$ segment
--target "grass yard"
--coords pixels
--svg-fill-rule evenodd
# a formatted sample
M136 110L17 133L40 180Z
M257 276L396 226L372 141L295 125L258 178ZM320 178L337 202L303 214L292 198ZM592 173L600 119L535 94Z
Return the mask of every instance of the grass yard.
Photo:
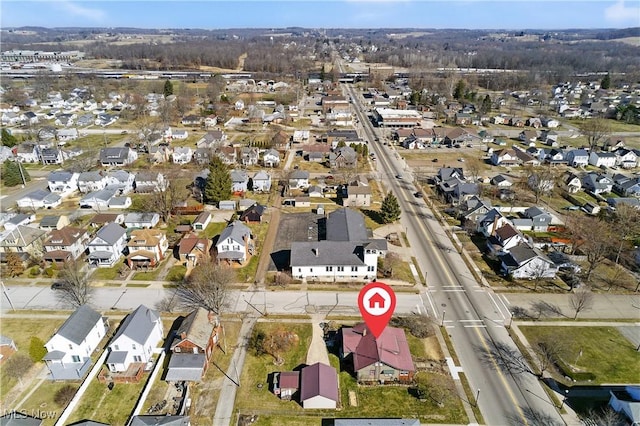
M92 381L69 419L69 423L73 423L85 419L89 419L110 424L119 424L124 425L129 417L135 405L148 377L148 373L145 373L139 383L122 384L117 383L110 392L106 383L100 383L97 378Z
M6 336L13 339L18 349L18 353L29 355L29 345L31 337L37 337L44 342L48 340L58 327L63 323L65 319L36 319L10 318L4 317L2 320L2 335ZM0 397L4 400L13 387L18 382L7 377L4 370L3 365L0 365Z
M202 237L210 239L217 235L219 235L222 231L227 226L227 222L211 222L205 229L201 234Z
M186 266L181 265L178 265L174 266L169 269L165 278L166 281L177 282L179 282L183 280L185 276L187 270Z
M72 386L76 391L80 386L80 381L74 382L59 382L44 381L22 406L15 408L18 410L23 410L28 413L38 412L44 413L42 426L53 425L66 405L59 405L54 401L56 393L62 388L68 385Z
M100 280L115 280L121 277L119 273L120 269L124 264L124 258L116 263L113 267L107 268L96 268L91 277L91 281Z
M520 328L530 344L552 336L560 342L564 342L565 346L561 352L562 361L575 368L593 373L596 377L592 384L609 383L637 383L639 379L640 359L634 345L628 340L614 327L546 326L524 326ZM564 380L558 374L557 380Z
M147 281L153 281L157 280L158 276L162 270L163 268L162 269L163 264L162 263L155 268L155 269L148 271L139 272L135 272L132 278L131 277L132 280Z

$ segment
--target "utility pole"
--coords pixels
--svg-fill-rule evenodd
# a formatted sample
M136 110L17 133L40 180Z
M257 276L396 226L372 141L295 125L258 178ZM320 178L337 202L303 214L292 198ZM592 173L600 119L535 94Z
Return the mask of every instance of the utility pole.
M2 290L4 294L7 299L12 310L13 311L15 311L15 308L10 298L6 288L3 281L0 281L1 287L2 285Z

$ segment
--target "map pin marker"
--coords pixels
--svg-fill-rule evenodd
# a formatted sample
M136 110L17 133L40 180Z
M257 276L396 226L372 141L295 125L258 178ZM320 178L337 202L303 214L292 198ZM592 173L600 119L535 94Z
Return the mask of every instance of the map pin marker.
M396 297L390 286L380 282L373 282L364 286L361 290L358 297L358 304L361 315L367 327L377 340L386 327L394 312L396 304Z

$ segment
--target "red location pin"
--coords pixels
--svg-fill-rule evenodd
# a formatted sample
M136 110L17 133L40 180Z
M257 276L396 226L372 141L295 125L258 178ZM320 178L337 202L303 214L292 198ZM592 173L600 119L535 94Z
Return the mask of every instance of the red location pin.
M370 331L377 339L385 329L394 312L396 304L396 297L390 286L380 282L373 282L364 286L361 290L358 297L358 304L361 314L366 325Z

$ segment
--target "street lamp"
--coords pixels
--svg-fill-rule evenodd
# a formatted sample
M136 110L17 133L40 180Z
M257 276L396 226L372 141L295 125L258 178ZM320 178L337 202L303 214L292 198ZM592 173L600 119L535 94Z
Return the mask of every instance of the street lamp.
M508 327L508 329L511 329L513 320L513 316L514 316L513 312L510 312L510 317Z
M476 401L475 402L477 407L478 403L480 391L480 388L477 389L476 397Z
M445 316L446 312L447 311L443 310L442 315L442 322L441 326L444 326Z
M565 404L568 399L568 395L569 391L568 389L565 389L565 394L561 404L560 409L564 409L563 408Z

